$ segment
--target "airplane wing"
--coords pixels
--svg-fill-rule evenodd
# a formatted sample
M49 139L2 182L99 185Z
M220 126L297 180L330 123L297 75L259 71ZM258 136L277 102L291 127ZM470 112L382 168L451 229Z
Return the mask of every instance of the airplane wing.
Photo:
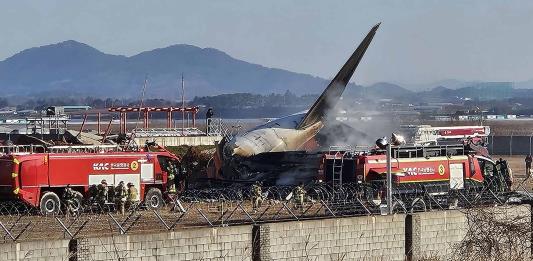
M299 129L303 129L323 119L327 111L328 111L334 107L340 98L359 63L371 42L380 24L378 22L370 31L341 69L321 95L315 102L299 124L297 128Z

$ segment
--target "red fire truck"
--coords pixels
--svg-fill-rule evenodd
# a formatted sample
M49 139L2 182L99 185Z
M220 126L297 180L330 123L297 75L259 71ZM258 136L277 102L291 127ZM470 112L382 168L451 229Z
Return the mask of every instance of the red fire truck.
M111 191L121 180L126 184L131 182L138 189L138 200L144 200L149 208L157 208L163 205L163 194L167 189L167 178L170 171L180 170L180 158L160 147L158 151L94 151L89 152L78 149L68 152L26 153L12 153L0 157L0 196L3 201L11 199L20 200L31 206L40 208L41 212L46 214L58 212L61 208L62 197L65 187L68 185L75 190L76 196L74 208L81 206L85 199L88 199L95 186L105 180ZM175 182L181 180L177 172Z
M472 151L468 150L468 146L457 145L451 146L401 147L392 149L391 168L393 187L397 193L423 195L427 193L434 195L445 195L453 191L466 190L478 191L488 186L493 192L508 191L512 181L512 172L505 161L495 162L488 157L477 155ZM347 182L357 183L362 188L370 188L371 200L378 202L386 190L387 157L384 151L376 150L369 152L355 152L348 150L335 150L323 154L317 177L320 181L336 184ZM396 195L403 198L409 198L409 195ZM411 197L412 201L417 197Z

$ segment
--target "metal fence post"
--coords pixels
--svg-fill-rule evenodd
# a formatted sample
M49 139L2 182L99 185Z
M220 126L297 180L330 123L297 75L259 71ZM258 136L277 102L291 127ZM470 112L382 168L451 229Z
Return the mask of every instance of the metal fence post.
M392 179L391 160L391 144L387 144L386 150L387 152L387 178L386 176L387 182L387 200L388 214L392 214L393 213L392 200Z
M532 137L530 133L529 135L529 155L531 155L531 137Z
M490 141L491 148L491 152L489 153L494 154L495 154L494 151L494 135L495 134L491 133L491 143Z

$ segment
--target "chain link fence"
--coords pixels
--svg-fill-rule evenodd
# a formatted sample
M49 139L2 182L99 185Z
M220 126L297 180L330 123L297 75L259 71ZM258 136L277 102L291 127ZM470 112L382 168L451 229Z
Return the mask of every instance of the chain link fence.
M520 135L515 135L511 134L507 136L489 136L489 144L488 148L491 155L525 155L532 154L533 150L533 132L530 136L522 134Z
M112 204L103 208L95 204L71 214L64 211L56 215L41 215L36 209L28 207L18 202L4 202L0 204L0 232L4 243L30 240L49 239L71 239L88 237L176 230L180 228L201 226L214 227L282 221L288 221L325 218L377 215L386 214L385 198L380 195L381 191L374 190L370 187L355 183L344 184L334 189L329 184L317 183L305 188L306 192L302 202L294 193L294 187L279 186L264 188L261 206L254 207L251 191L245 187L196 190L191 190L177 198L170 199L165 206L159 209L150 209L141 203L128 209L124 215L117 213ZM500 189L492 184L477 188L450 190L445 193L431 193L422 184L393 189L393 213L410 213L434 210L459 209L466 209L482 206L502 205L533 200L533 193L527 190L523 182L516 185L513 191Z

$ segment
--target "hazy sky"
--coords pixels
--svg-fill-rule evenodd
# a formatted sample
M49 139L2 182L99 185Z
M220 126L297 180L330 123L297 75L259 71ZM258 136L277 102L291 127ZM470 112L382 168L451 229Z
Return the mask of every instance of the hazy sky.
M271 67L276 67L331 78L374 23L383 22L360 67L354 82L364 84L385 81L404 83L427 83L444 79L500 81L520 81L533 79L533 1L432 1L428 0L412 1L290 1L286 0L238 1L221 0L203 1L76 1L72 0L58 1L0 1L0 61L24 49L71 39L86 43L106 53L132 55L147 50L179 43L218 48L237 58Z

